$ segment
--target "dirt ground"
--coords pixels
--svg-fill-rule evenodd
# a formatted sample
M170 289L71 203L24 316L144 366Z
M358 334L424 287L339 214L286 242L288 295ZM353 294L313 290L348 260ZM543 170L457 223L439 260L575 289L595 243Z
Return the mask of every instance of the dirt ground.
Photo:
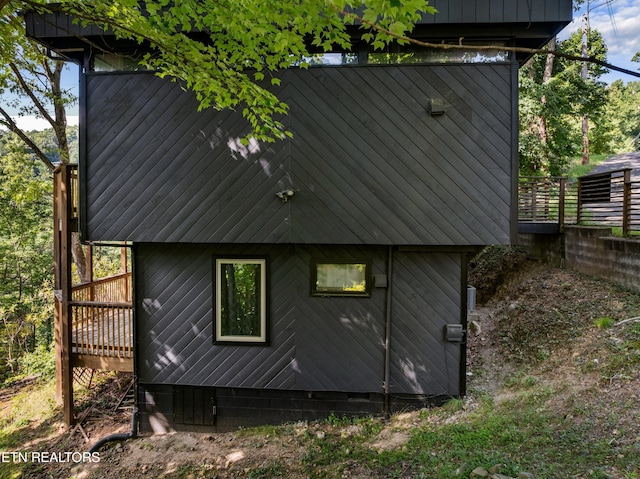
M465 409L446 419L453 422L472 409L479 394L492 394L497 402L510 394L505 384L525 367L528 373L557 386L556 408L569 410L578 399L589 412L588 420L602 424L601 433L620 441L640 441L640 427L637 423L640 373L625 371L626 377L616 377L615 370L604 382L602 367L607 364L608 345L621 341L624 325L601 329L593 325L607 317L619 322L640 315L640 296L601 280L527 260L525 254L517 250L486 252L470 265L470 283L478 288L479 309L469 328L467 367L469 393L465 400ZM99 453L100 461L77 464L50 464L30 467L22 477L128 478L134 479L182 477L234 478L248 476L277 456L286 464L290 477L305 477L299 474L302 454L299 438L307 434L321 435L327 433L328 424L299 423L289 425L277 435L266 429L261 433L234 432L209 434L177 433L158 436L144 436L123 442L108 443ZM85 404L95 404L81 425L89 441L78 431L61 433L38 447L42 450L85 451L100 438L113 433L127 433L130 427L131 411L113 411L113 402L121 395L128 378L111 379L87 396ZM411 429L428 421L416 411L395 416L386 423L369 447L380 450L400 448L409 440ZM355 464L343 477L366 477ZM619 419L615 425L606 419L614 411ZM616 437L616 429L634 432L623 437ZM340 434L347 435L358 432L346 427Z

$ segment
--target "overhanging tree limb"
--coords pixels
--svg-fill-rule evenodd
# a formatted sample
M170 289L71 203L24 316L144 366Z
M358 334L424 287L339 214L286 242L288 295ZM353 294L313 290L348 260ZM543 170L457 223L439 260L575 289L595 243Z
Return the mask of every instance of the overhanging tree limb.
M584 62L596 64L604 67L613 70L633 76L640 77L640 72L630 70L607 63L592 56L585 57L572 55L553 50L545 49L537 49L522 47L517 47L489 45L468 45L463 43L464 37L460 38L457 44L436 43L426 42L409 37L409 36L397 34L374 23L366 20L354 13L345 11L341 9L329 0L328 2L338 13L384 33L400 41L428 48L433 48L449 50L475 50L479 51L500 50L518 53L552 55L574 61Z

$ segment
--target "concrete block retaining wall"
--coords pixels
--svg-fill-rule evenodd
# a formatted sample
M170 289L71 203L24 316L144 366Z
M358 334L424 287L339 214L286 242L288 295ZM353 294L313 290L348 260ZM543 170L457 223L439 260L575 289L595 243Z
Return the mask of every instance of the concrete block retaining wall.
M640 291L640 240L616 237L611 236L611 230L607 228L581 227L565 228L565 263L566 267L588 274L609 279L636 291Z
M525 249L530 256L557 267L562 267L564 264L564 256L563 252L564 248L562 234L546 234L520 233L518 237L518 245Z
M532 256L557 266L561 266L587 274L608 279L628 288L640 292L640 240L612 236L611 228L579 226L565 227L564 234L551 235L519 234L519 245L523 246Z

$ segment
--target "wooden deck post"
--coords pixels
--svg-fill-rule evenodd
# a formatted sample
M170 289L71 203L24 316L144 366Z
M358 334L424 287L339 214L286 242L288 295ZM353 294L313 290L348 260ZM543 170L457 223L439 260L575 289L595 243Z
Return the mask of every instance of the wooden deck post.
M560 231L564 231L565 215L565 207L566 185L566 178L563 177L559 179L559 187L558 210L558 220Z
M54 173L54 247L56 303L55 314L56 375L57 388L56 393L57 400L62 401L64 422L67 427L72 426L74 421L73 406L73 371L71 361L71 342L72 336L69 303L71 299L71 237L70 216L72 205L72 196L69 191L71 168L67 165L60 165Z
M582 178L578 178L577 193L577 224L580 225L582 221L583 198L582 196L583 183Z
M94 278L93 273L93 246L87 246L85 253L85 266L89 276L89 283L93 283ZM89 300L92 301L95 299L95 292L94 288L90 288L89 293Z
M60 167L54 171L53 180L53 199L54 203L53 216L54 250L54 337L55 352L56 372L56 401L58 405L63 405L62 368L62 347L60 326L61 322L61 303L62 299L61 290L61 256L60 193L60 188L62 171Z
M120 252L120 273L128 273L128 255L127 248L123 246ZM121 301L131 301L130 287L130 283L127 278L121 285Z
M622 232L624 236L628 235L630 231L631 217L631 170L627 168L624 172L623 197L622 225Z

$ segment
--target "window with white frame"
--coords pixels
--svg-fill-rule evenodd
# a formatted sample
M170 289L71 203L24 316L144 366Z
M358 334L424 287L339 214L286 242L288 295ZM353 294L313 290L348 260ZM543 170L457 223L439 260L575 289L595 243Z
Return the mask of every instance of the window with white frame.
M218 343L238 343L259 344L267 342L267 259L243 258L216 258L215 265L215 314L214 341Z

